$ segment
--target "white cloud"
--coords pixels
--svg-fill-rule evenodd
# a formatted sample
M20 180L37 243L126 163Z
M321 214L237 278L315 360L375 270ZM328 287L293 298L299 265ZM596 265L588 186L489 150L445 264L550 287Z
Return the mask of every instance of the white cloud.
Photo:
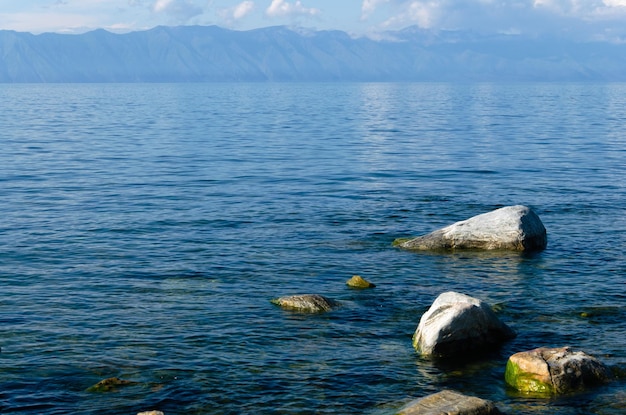
M166 11L169 6L173 3L173 0L157 0L153 6L153 10L156 12L162 12Z
M152 8L154 12L168 15L173 20L178 23L186 22L192 18L202 14L204 9L190 0L157 0L154 4Z
M363 0L361 8L361 17L362 19L366 19L382 4L387 3L391 0Z
M134 24L130 23L115 23L104 27L104 28L109 31L123 33L135 30L137 30L137 28Z
M576 0L533 0L533 7L538 9L542 9L557 13L564 15L570 15L579 13L587 6L592 6L597 0L587 0L586 4Z
M542 33L555 33L577 35L585 31L597 32L604 29L601 25L615 27L621 22L626 27L626 0L361 0L361 20L377 26L379 29L394 30L413 25L426 29L461 29L495 33L524 33L536 35ZM626 32L626 28L617 31Z
M97 26L98 22L96 18L92 16L87 16L80 14L48 12L41 13L24 13L0 14L0 19L3 29L24 32L41 33L46 32L69 33L81 33L91 29Z
M236 26L240 20L247 16L251 14L255 8L255 1L247 0L229 8L218 9L217 13L221 20L223 25L232 26Z
M159 25L210 24L241 27L246 29L266 26L269 20L284 22L288 20L297 24L306 19L313 19L325 29L337 29L356 34L401 29L414 25L422 28L471 30L486 33L515 33L537 35L544 33L551 33L569 37L588 38L601 36L613 38L626 38L626 0L349 0L112 0L57 0L37 1L18 1L0 0L0 28L36 32L49 31L74 33L99 28L109 28L116 31L141 30Z
M583 21L605 21L619 19L626 17L626 0L533 0L532 4L534 8L553 13L558 16L558 15Z
M433 28L442 23L442 17L446 15L446 10L453 12L455 7L452 5L459 4L445 0L421 0L403 1L395 0L392 5L395 11L394 15L383 22L381 27L390 28L398 28L409 25L416 25L422 28ZM368 2L367 7L377 6L383 2L380 0L364 0L363 7Z
M272 2L266 11L266 14L271 17L281 17L288 16L286 17L305 16L314 16L319 14L321 10L314 8L308 8L303 6L300 0L293 2L288 2L284 0L272 0Z
M416 22L419 27L426 28L430 28L434 26L435 22L439 20L439 16L441 12L440 7L440 3L436 1L429 1L425 2L419 1L414 1L409 6L407 11L409 20Z
M238 20L244 17L250 13L254 8L254 2L252 1L243 1L243 2L237 5L234 9L232 15L235 20Z
M533 0L531 5L535 8L543 8L560 12L564 14L573 15L580 17L588 16L598 12L606 11L605 9L626 7L626 0Z

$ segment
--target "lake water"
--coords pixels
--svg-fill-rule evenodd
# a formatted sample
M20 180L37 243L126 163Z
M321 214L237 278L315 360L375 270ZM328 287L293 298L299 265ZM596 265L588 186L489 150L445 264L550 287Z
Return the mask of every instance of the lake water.
M623 414L626 410L625 378L584 393L549 399L528 398L507 390L502 376L510 354L542 346L578 348L623 371L626 363L626 84L356 84L256 84L0 85L0 413L5 414L130 414L155 409L171 414L392 414L408 401L446 388L492 400L507 414ZM418 357L410 342L420 318L440 292L456 290L498 306L500 318L519 334L489 358L447 364ZM532 207L548 229L548 248L539 254L418 254L392 248L394 238L413 236L513 203ZM269 302L274 297L304 293L322 294L342 303L334 312L310 315L281 310ZM109 393L87 392L87 388L108 377L119 377L136 383ZM378 285L370 290L350 290L344 283L355 273Z

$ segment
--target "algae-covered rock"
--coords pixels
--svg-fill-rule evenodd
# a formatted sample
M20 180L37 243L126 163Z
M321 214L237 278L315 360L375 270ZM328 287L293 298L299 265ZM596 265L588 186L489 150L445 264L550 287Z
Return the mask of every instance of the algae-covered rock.
M362 278L362 277L358 275L355 275L349 279L346 283L349 286L353 288L357 288L361 289L368 288L374 288L375 284L372 283Z
M92 386L87 389L87 392L107 392L114 391L122 387L137 384L137 382L122 379L115 377L105 379Z
M338 304L334 301L329 299L321 295L315 294L306 294L302 295L295 295L282 297L270 300L272 303L286 309L304 312L316 313L329 311Z
M398 412L397 415L497 415L501 413L495 405L490 401L471 396L467 396L453 391L446 390L421 398L411 402Z
M510 357L506 365L505 378L506 383L523 393L543 395L553 395L581 391L589 387L610 381L610 370L603 364L595 358L581 351L574 351L568 347L561 348L540 348L515 354Z
M163 415L165 414L161 411L153 410L151 411L147 411L138 413L137 415Z
M515 332L499 320L488 304L478 299L456 292L446 292L438 296L429 309L421 318L413 337L413 346L422 355L439 357L459 355L463 353L494 346L506 340L515 336Z
M545 249L547 245L547 235L545 227L537 215L529 207L518 205L505 207L464 220L419 237L407 240L397 240L393 245L410 250L435 250L456 249L509 250L528 251Z

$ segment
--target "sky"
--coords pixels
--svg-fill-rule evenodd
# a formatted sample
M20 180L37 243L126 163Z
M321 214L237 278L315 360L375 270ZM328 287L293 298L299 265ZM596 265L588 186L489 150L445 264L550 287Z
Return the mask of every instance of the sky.
M45 32L66 33L81 33L97 29L103 29L119 33L149 29L159 25L175 26L182 25L215 25L236 30L248 30L263 27L282 25L319 30L342 30L354 36L374 35L389 30L398 30L411 26L435 30L470 30L481 33L499 33L537 35L551 34L580 39L606 40L626 43L626 0L0 0L0 30L12 30L37 34Z

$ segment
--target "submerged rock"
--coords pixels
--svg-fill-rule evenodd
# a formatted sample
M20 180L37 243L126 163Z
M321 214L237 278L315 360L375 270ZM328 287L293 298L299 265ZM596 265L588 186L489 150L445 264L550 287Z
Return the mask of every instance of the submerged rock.
M438 296L429 309L421 318L413 337L413 346L422 355L439 357L456 355L465 352L497 345L507 339L515 337L514 331L500 321L488 305L480 300L457 292L445 292Z
M137 384L137 382L122 379L115 377L105 379L92 386L87 389L87 392L108 392L117 390L120 387L132 385Z
M285 309L315 313L329 311L338 304L334 301L323 296L315 294L306 294L304 295L296 295L281 297L276 299L272 299L271 302Z
M501 413L498 409L492 402L475 397L464 395L453 391L446 390L421 398L411 402L397 413L397 415L496 415Z
M359 275L355 275L345 283L349 286L353 288L374 288L376 285L364 279L360 276Z
M610 370L603 364L595 358L581 351L574 351L568 347L561 348L540 348L515 354L510 357L506 365L505 380L507 384L524 393L529 393L553 395L581 391L588 387L604 383L610 381Z
M161 411L154 410L152 411L147 411L138 413L137 415L163 415L165 414Z
M518 205L505 207L464 220L419 237L407 240L396 240L393 244L401 248L412 250L470 249L497 250L495 249L529 251L546 249L547 243L547 231L539 218L529 207Z

